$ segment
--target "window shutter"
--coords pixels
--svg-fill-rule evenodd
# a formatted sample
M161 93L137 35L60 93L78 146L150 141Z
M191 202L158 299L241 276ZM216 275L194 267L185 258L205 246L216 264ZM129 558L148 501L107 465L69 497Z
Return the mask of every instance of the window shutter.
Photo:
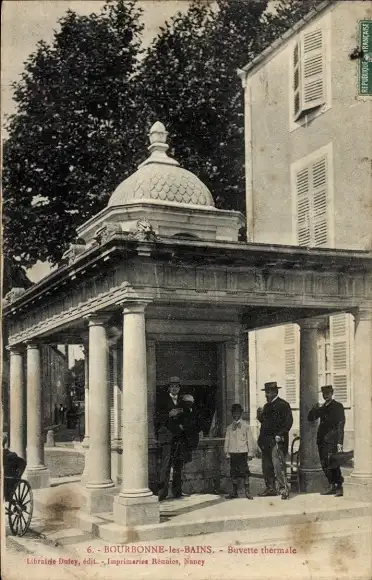
M293 324L284 326L284 353L285 375L285 381L286 399L292 408L299 408L299 336L298 327Z
M351 369L352 330L352 322L351 315L343 313L330 317L330 333L332 349L332 382L334 389L334 398L346 406L350 406L351 380L352 376Z
M302 246L311 246L310 216L311 207L310 200L309 168L305 168L297 173L296 180L297 208L297 234L298 244Z
M315 30L303 34L301 45L301 91L302 111L306 111L323 104L325 95L324 78L324 71L325 67L324 58L324 47L322 30Z
M301 86L301 77L300 44L301 43L297 42L294 48L293 55L293 86L294 108L294 115L296 120L301 114L302 112Z
M328 206L327 202L328 184L327 159L324 157L312 165L312 179L313 217L313 243L316 247L327 245L328 239Z
M328 166L327 157L323 156L307 166L298 171L296 175L296 194L297 216L297 243L301 246L310 246L314 247L327 246L329 242L328 198L329 179L328 174Z

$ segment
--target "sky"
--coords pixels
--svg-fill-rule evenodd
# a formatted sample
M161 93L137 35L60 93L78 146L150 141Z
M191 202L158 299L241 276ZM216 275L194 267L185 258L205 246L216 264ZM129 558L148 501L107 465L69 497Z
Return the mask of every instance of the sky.
M23 63L34 50L38 41L42 39L50 43L53 38L54 31L58 26L57 21L69 8L81 14L89 14L93 12L99 12L105 1L101 0L4 0L2 4L1 57L1 79L2 115L14 113L11 83L18 78L23 69ZM149 44L161 25L178 11L186 11L189 0L139 0L138 5L144 10L143 21L145 26L144 37L144 43Z
M89 14L93 12L99 12L105 1L100 0L3 0L2 5L1 48L1 106L2 124L5 116L14 113L15 109L12 97L11 83L17 80L23 69L23 64L30 54L35 50L37 42L42 39L47 42L52 42L54 31L58 26L57 21L69 8L80 14ZM189 0L138 0L138 4L144 10L143 21L145 27L143 37L144 44L148 45L156 34L162 24L177 12L187 10ZM35 283L50 272L49 266L40 262L27 272L30 279ZM3 138L7 134L3 130Z

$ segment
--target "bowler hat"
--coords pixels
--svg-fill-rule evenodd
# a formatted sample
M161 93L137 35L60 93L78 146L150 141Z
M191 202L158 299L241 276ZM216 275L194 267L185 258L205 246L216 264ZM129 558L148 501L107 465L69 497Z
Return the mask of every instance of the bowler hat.
M264 384L264 389L260 389L263 391L267 392L280 389L282 387L279 387L276 381L271 381L273 382L268 382Z
M333 391L333 386L331 385L324 385L326 386L322 386L320 392L326 392Z
M180 378L176 376L174 376L169 379L169 384L180 384Z

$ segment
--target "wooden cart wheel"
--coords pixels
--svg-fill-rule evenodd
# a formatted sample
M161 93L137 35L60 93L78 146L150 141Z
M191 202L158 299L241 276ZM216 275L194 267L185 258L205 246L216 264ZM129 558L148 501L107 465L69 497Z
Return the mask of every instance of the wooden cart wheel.
M23 536L29 528L31 522L33 510L33 496L30 484L25 480L19 480L16 488L8 505L8 519L10 528L12 535Z

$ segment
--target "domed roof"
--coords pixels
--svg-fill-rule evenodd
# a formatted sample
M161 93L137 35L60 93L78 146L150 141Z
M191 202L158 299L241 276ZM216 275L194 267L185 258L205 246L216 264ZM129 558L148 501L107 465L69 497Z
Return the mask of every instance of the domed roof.
M187 170L180 167L177 161L169 157L166 152L168 148L166 141L168 133L162 123L156 122L150 130L150 144L149 148L150 154L149 158L140 165L136 172L122 182L111 195L108 206L120 206L135 202L156 200L157 202L190 204L208 207L214 207L213 198L209 190L196 175Z

